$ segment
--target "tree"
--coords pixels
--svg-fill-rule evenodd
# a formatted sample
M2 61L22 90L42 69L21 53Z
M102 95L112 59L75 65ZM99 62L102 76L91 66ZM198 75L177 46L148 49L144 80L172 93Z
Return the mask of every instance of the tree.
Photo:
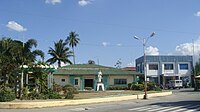
M120 58L119 61L118 59L115 65L116 68L121 68L121 65L122 63Z
M68 46L72 47L73 53L73 61L75 65L75 52L74 47L76 47L80 40L78 37L79 35L75 33L77 32L70 32L68 38L67 36L66 42L70 45Z
M23 66L22 67L22 71L19 69L21 65L30 65L34 63L36 60L36 56L41 56L43 60L44 58L44 53L40 50L33 50L32 52L32 48L37 46L37 41L33 39L31 39L24 43L20 41L16 40L12 40L11 38L2 38L0 41L0 76L1 76L0 78L4 80L0 83L3 84L9 83L11 87L16 86L17 80L16 82L17 76L18 73L23 72ZM23 81L23 77L21 77L22 79ZM23 87L23 83L22 86L20 87Z
M88 64L95 64L95 61L92 60L88 60Z
M54 42L54 49L50 47L49 52L48 50L48 54L49 54L53 57L47 60L47 62L51 63L49 64L53 64L57 62L58 62L58 67L61 67L61 62L72 64L72 63L69 59L69 57L73 56L73 54L67 46L66 48L67 43L63 42L63 41L61 38L58 42Z

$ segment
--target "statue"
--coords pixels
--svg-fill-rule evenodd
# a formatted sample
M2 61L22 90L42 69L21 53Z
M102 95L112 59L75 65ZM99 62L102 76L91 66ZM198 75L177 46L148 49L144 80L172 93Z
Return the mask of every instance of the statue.
M98 82L102 82L102 74L101 69L98 73Z
M104 91L105 89L104 88L104 84L102 82L102 73L100 69L98 73L97 87L97 91Z

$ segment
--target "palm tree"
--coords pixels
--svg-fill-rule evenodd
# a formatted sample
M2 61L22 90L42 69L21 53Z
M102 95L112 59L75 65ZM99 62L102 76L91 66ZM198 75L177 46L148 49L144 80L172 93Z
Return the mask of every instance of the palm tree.
M67 36L66 42L70 45L68 46L72 47L73 53L73 59L75 65L75 54L74 47L76 47L80 40L81 39L77 38L79 35L75 33L77 32L70 32L68 38Z
M49 52L48 50L48 54L49 54L53 57L47 60L47 62L49 62L51 64L58 62L58 67L61 67L61 62L72 64L72 63L69 59L69 57L73 56L71 51L70 51L68 47L66 47L67 43L63 42L63 41L61 38L58 42L54 42L54 49L50 47Z

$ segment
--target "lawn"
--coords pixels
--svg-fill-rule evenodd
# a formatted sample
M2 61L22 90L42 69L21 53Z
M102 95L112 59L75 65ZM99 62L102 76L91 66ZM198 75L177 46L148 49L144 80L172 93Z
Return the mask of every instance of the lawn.
M75 94L74 100L75 99L82 99L97 98L110 97L117 96L132 95L141 94L145 93L142 91L138 91L122 90L115 90L117 91L111 90L113 91L97 91L99 92L95 91L82 91L78 93L80 94ZM154 93L159 91L148 91L148 93Z

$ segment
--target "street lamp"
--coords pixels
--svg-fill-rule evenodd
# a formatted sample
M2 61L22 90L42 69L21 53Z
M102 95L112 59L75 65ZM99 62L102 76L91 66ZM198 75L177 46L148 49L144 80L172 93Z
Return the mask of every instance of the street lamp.
M145 49L146 51L146 45L149 39L150 38L154 36L155 34L155 32L153 32L149 37L145 38L140 38L136 36L134 36L135 39L140 40L141 40L141 41L143 45L144 61L144 74L145 78L144 85L144 95L143 99L147 99L147 76L146 63L146 54Z

